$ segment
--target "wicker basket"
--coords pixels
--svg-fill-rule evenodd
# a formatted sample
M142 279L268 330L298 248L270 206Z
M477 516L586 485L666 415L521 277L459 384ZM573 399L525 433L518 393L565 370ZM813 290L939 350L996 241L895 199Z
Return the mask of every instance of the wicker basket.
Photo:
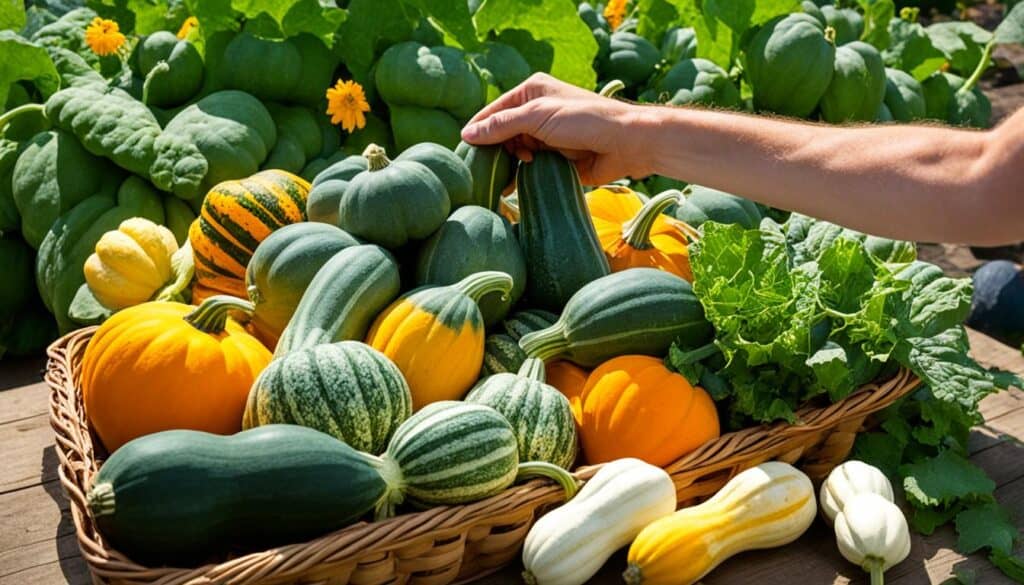
M182 584L276 584L373 585L386 583L435 585L471 580L495 572L515 558L534 519L562 499L561 488L541 480L514 487L492 498L464 506L443 507L404 515L379 523L360 523L311 541L277 548L195 568L150 568L135 563L103 542L87 510L85 494L100 464L84 414L78 383L82 356L94 329L84 329L61 338L50 347L46 380L51 387L51 417L60 462L59 475L68 497L80 547L96 582ZM680 505L690 504L714 493L735 474L770 459L799 463L812 478L820 479L847 456L867 416L883 408L915 388L919 381L904 370L888 381L867 386L840 402L824 408L799 410L800 425L777 424L751 428L721 436L667 467L676 487ZM584 480L593 475L597 467L580 468L575 475Z

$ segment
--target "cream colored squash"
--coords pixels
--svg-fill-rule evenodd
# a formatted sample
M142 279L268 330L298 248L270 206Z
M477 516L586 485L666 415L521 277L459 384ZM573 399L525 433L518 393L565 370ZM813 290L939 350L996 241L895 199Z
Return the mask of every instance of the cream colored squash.
M836 467L822 484L819 495L819 501L822 512L829 523L833 522L837 514L842 511L846 501L858 494L865 493L873 493L881 496L890 502L894 500L893 488L887 477L879 469L863 462L855 460L850 460Z

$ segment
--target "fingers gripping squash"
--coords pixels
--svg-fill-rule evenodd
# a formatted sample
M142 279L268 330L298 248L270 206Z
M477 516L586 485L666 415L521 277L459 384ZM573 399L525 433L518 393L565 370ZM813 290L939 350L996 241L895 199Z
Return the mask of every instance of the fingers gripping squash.
M478 377L482 365L485 333L483 319L477 303L485 294L496 291L507 294L513 284L510 276L502 272L488 271L473 274L453 285L425 287L413 291L399 298L377 317L367 336L367 343L381 351L396 363L408 382L412 393L414 410L434 402L461 398Z
M621 356L604 363L591 373L581 395L581 412L580 433L584 454L588 463L597 464L624 457L634 457L663 467L708 441L719 436L720 430L716 408L711 398L703 389L694 387L681 375L668 370L660 359L647 356Z
M245 179L221 182L210 190L203 202L201 213L190 229L189 237L194 253L197 284L211 290L239 297L246 297L244 278L247 266L258 245L274 231L289 224L305 221L305 205L310 186L304 179L283 171L270 170L260 172Z
M648 267L666 271L692 282L692 275L689 261L687 233L696 236L696 231L675 219L661 214L664 210L680 201L682 195L677 191L667 191L644 203L631 189L609 186L587 193L587 203L596 231L612 271L616 272L634 267Z
M220 434L231 434L240 430L242 415L249 390L257 376L270 361L270 352L227 315L232 310L252 310L248 303L224 295L207 298L199 307L169 302L154 302L137 305L116 313L96 331L84 355L81 381L85 410L92 426L108 451L112 452L135 437L170 429L195 429Z

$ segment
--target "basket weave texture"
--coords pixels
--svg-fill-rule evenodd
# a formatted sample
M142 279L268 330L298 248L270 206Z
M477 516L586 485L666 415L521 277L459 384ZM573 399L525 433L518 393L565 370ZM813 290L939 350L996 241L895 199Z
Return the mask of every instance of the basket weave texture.
M515 559L535 518L562 501L562 489L548 481L537 480L513 487L496 496L469 505L442 507L399 516L380 523L359 523L308 542L289 545L194 568L147 567L139 565L108 545L96 529L86 505L86 493L102 462L102 449L89 429L78 384L82 358L95 327L74 332L52 344L45 378L51 389L51 417L60 463L58 473L68 498L80 548L96 583L183 585L235 585L296 583L306 585L376 585L385 583L435 585L469 581L492 573ZM804 408L798 412L799 424L776 423L725 434L666 467L675 485L680 506L689 505L712 495L737 473L771 459L796 463L813 479L820 479L846 458L866 418L916 388L919 380L903 369L890 380L866 386L842 401L823 408ZM593 466L576 469L576 478L586 481L599 467Z

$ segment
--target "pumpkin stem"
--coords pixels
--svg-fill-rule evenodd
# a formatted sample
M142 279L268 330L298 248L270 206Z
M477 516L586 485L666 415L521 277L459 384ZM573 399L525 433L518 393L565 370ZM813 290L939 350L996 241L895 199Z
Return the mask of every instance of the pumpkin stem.
M543 383L546 381L546 377L545 366L543 361L533 357L528 357L522 364L517 373L517 376L537 381Z
M836 41L836 30L831 26L827 26L824 31L824 37L830 44L835 45Z
M375 144L370 143L363 152L362 155L368 161L368 171L378 171L383 169L390 165L391 161L387 157L385 149Z
M396 507L404 502L406 485L403 473L397 461L387 454L378 457L367 453L359 453L378 471L386 486L385 490L375 506L375 521L381 521L395 516Z
M517 482L536 477L541 477L553 480L562 487L566 495L566 501L572 499L576 494L579 488L577 481L570 473L561 467L544 461L532 461L519 464L516 477Z
M44 105L36 103L28 103L12 109L0 115L0 135L2 135L9 122L23 113L35 111L44 111Z
M617 93L625 88L625 85L623 81L617 79L610 81L603 86L599 92L599 96L612 98Z
M622 239L632 248L641 250L651 248L650 233L654 225L664 210L673 205L678 205L683 195L677 190L668 190L647 201L635 216L623 224Z
M255 309L251 302L228 295L215 295L206 299L197 307L183 317L185 321L204 333L217 334L224 331L230 310L236 310L251 315Z
M636 564L630 563L623 574L623 579L627 585L639 585L643 582L643 578L641 570Z
M170 65L165 61L161 60L156 64L146 76L143 83L142 96L142 103L148 105L149 103L149 94L152 80L170 71Z
M115 502L115 495L113 485L109 482L102 482L94 485L87 495L87 504L94 517L106 516L114 514L116 509Z
M560 320L546 329L528 333L519 340L519 346L528 356L544 361L548 360L562 354L568 345L564 332L564 324Z
M470 275L453 285L453 287L472 299L476 303L487 294L496 291L502 293L502 300L507 300L509 292L513 285L513 278L505 272L497 271L482 271Z

